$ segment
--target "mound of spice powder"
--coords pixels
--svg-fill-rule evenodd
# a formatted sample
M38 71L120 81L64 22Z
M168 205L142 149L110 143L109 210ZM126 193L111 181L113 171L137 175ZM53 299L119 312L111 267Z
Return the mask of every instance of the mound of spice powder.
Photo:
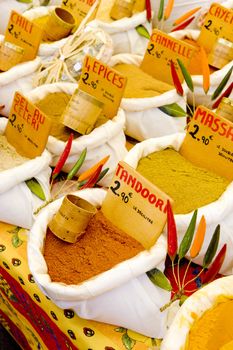
M79 241L73 244L68 243L59 239L48 229L46 236L44 248L44 256L48 269L48 273L52 281L57 282L61 282L67 284L78 284L114 267L117 264L135 256L145 248L137 241L112 224L109 220L105 218L100 210L90 221L84 234Z
M0 171L2 171L10 169L20 165L30 160L31 159L22 156L18 153L17 152L15 148L8 142L6 136L2 135L0 135Z
M132 64L116 64L113 68L127 77L127 82L126 87L124 93L124 98L143 98L154 97L162 94L170 90L174 89L174 86L168 84L164 82L158 80L154 78L148 74L138 67Z
M217 200L226 189L230 182L226 179L206 169L197 167L186 159L178 152L170 148L166 149L149 154L147 157L141 158L138 164L137 171L171 197L174 201L173 209L175 214L185 214Z

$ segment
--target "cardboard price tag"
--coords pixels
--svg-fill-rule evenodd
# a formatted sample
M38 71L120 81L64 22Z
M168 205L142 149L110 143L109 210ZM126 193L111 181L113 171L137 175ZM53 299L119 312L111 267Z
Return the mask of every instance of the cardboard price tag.
M9 143L16 148L18 153L29 158L33 158L41 155L45 148L48 138L51 126L51 121L35 106L31 103L22 95L18 92L16 92L14 98L9 117L8 122L6 129L5 134Z
M23 48L24 50L22 61L27 61L32 60L36 57L41 40L42 40L43 30L33 23L21 15L14 11L12 11L10 17L5 35L5 40L19 46Z
M84 62L80 80L79 83L79 89L91 95L104 104L103 109L103 113L107 118L111 119L116 116L119 107L122 99L127 80L127 78L122 75L118 72L95 58L90 56L86 56Z
M168 199L172 202L171 198L164 193L127 164L123 162L120 162L117 167L116 172L101 209L104 215L116 226L137 240L147 249L153 246L163 229L167 218L166 212Z
M170 84L173 85L173 82L171 73L170 64L171 60L173 61L178 71L177 72L181 81L183 81L183 77L181 72L178 68L177 57L182 61L186 68L188 68L191 59L193 55L197 50L194 46L172 37L156 29L154 29L150 38L150 40L141 65L141 69L145 72L157 79Z
M233 180L233 123L226 119L214 113L205 107L199 105L190 123L184 140L180 149L180 154L197 166L207 169L230 180Z
M68 10L72 13L75 18L76 22L76 26L79 26L82 21L87 15L92 6L95 2L97 0L63 0L62 5L61 7Z
M210 8L203 25L202 24L200 35L198 39L198 43L204 47L207 53L211 52L214 45L218 38L223 38L229 41L233 42L233 9L228 9L224 7L217 3L213 3Z

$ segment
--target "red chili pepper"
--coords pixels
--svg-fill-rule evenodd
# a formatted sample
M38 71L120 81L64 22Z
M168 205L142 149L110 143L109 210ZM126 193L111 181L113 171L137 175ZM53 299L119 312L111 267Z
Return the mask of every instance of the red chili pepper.
M224 261L226 253L227 248L227 244L224 244L224 245L209 268L205 274L202 281L203 284L212 282L215 278L219 271Z
M178 247L177 238L177 234L176 225L172 209L169 199L167 202L167 252L171 260L174 260L175 257L177 252Z
M183 96L183 88L178 75L173 61L171 60L170 62L171 66L170 64L171 69L171 73L174 85L178 94L182 96Z
M184 29L185 28L194 20L195 16L193 16L187 20L180 25L172 29L171 32L172 32Z
M150 22L152 18L152 15L151 4L150 0L146 0L146 8L147 20Z
M89 179L80 189L82 190L83 189L90 188L94 187L94 186L98 180L98 179L103 167L103 164L99 166L96 171Z
M214 103L212 106L212 109L216 109L219 105L223 97L229 97L230 93L231 94L233 88L233 84L232 82L229 86L222 94Z
M71 133L68 140L66 145L55 167L52 173L52 177L53 179L58 175L65 163L69 155L71 149L73 138L73 133Z

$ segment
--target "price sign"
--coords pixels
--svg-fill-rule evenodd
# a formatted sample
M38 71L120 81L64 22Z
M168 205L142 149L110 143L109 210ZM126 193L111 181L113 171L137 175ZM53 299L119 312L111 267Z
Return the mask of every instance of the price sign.
M233 180L233 123L226 119L214 113L205 107L199 105L188 127L187 133L180 150L180 154L197 166L207 169L230 180Z
M198 39L198 43L204 47L207 53L211 51L214 45L218 38L223 38L229 41L233 42L233 9L228 9L224 7L217 3L213 3L210 8L203 25L201 29L200 35Z
M62 8L64 8L68 10L72 13L76 20L76 25L79 26L82 21L87 15L92 6L95 2L97 0L63 0L62 4Z
M127 78L122 75L118 72L95 58L90 56L86 56L84 62L80 80L79 83L79 89L91 95L104 104L103 109L103 113L107 118L111 119L116 116L119 107L122 99L127 80Z
M191 45L180 40L174 38L156 29L152 33L148 46L141 65L141 69L152 76L157 79L173 85L173 83L170 66L171 59L174 63L181 82L183 81L183 77L181 72L178 68L177 57L182 61L186 68L189 66L190 60L195 52L197 52L197 48Z
M117 167L116 172L109 189L101 209L104 214L112 223L137 240L147 249L153 246L163 229L166 222L167 200L173 201L168 196L141 175L126 163L120 162Z
M5 134L9 143L16 148L17 152L23 156L30 158L33 158L41 155L45 148L48 139L49 133L51 126L51 121L35 106L31 103L22 95L18 92L16 92L14 98L10 113L6 130Z
M41 40L42 40L43 30L33 23L21 15L14 11L12 11L10 17L5 35L5 40L21 47L24 49L24 52L22 61L32 60L36 57Z

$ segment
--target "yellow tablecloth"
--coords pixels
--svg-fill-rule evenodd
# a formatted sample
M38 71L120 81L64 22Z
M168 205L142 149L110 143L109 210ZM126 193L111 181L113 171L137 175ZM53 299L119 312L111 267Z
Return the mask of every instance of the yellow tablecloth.
M156 341L123 328L81 319L71 310L62 310L55 305L43 294L35 283L29 269L27 262L27 231L4 223L0 223L0 321L24 350L37 349L62 350L78 350L137 350L156 349Z

